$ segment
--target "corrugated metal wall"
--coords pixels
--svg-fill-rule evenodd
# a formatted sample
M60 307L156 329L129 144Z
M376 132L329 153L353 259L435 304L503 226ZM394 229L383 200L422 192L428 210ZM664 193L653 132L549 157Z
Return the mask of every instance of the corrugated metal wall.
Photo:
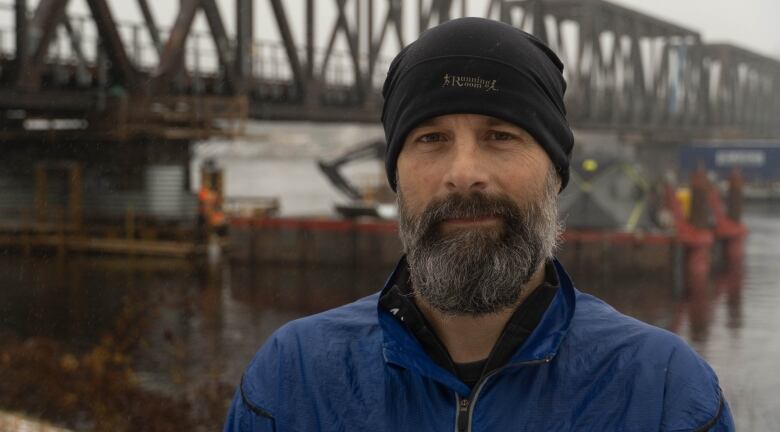
M190 221L195 220L197 209L197 197L187 189L186 178L187 174L185 166L171 165L150 165L132 173L111 171L110 167L84 168L82 176L82 202L84 219L112 219L123 220L130 208L135 215L152 219ZM10 168L7 163L0 163L0 219L13 220L21 218L25 211L29 218L34 214L35 204L35 172L32 166ZM63 170L49 170L47 174L47 205L56 215L57 209L65 210L68 202L68 174ZM118 181L119 176L139 176L135 179ZM118 185L119 183L138 184L133 189Z
M144 213L161 218L186 219L193 215L197 207L195 196L186 190L186 171L184 166L158 165L146 166L144 174L144 205Z

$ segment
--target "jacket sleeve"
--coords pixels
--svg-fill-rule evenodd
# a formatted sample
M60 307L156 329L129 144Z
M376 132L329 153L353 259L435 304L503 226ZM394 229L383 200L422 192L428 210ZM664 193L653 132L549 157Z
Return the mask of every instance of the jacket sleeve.
M301 355L299 349L300 344L295 322L291 322L284 325L275 331L257 352L244 373L234 397L224 428L224 432L267 432L290 428L286 415L285 408L302 406L301 401L306 399L305 391L297 384L300 380L300 367L298 367Z
M708 429L703 429L712 432L731 432L735 431L735 427L731 413L726 398L722 396L722 405L717 417L715 420L713 425Z
M661 429L665 431L691 431L702 432L706 431L727 432L735 431L735 428L728 404L719 385L717 377L712 369L699 355L686 345L680 345L674 350L667 367L664 407L664 416Z
M276 432L273 416L269 413L253 405L245 399L241 385L239 385L228 413L224 427L223 432Z

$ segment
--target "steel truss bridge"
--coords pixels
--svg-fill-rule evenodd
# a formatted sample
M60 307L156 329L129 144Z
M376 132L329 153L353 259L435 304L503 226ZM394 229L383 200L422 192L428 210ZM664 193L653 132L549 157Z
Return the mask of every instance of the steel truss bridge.
M381 100L379 92L389 61L398 49L427 28L473 11L475 5L465 0L300 0L295 8L283 0L233 0L235 15L226 17L224 4L215 0L181 0L172 28L162 28L147 0L136 0L144 21L131 24L118 19L109 0L84 0L91 14L80 17L67 13L68 0L40 0L33 9L27 0L0 0L0 18L14 25L0 29L0 139L22 139L55 133L123 140L146 135L175 139L198 139L221 133L241 133L242 119L378 122ZM568 119L574 127L672 136L765 138L780 136L780 61L731 45L706 43L697 32L602 0L484 0L481 16L506 22L536 34L557 52L566 65ZM275 27L275 40L258 40L254 16L264 10ZM194 32L192 23L201 11L208 25L208 32ZM325 12L334 19L324 25L317 15ZM227 31L225 17L235 22L233 35Z

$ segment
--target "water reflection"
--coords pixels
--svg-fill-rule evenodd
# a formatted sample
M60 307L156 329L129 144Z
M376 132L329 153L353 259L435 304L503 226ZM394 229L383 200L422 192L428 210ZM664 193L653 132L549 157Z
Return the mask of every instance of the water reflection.
M309 314L328 309L351 301L379 290L382 286L388 274L393 269L384 267L364 268L323 266L317 267L280 266L250 267L243 266L231 268L231 293L234 299L251 305L258 310L273 309L300 314Z
M125 259L100 257L32 258L4 256L0 261L0 327L22 338L44 337L59 341L77 353L98 344L103 336L128 329L117 328L116 318L130 302L143 312L136 321L122 323L143 333L131 352L133 371L142 388L170 395L188 395L214 383L222 383L214 397L227 399L257 347L277 328L291 319L340 305L379 290L391 268L318 267L211 265L178 260ZM680 334L708 359L719 374L741 429L780 430L775 392L780 385L775 363L780 359L780 338L775 331L780 325L779 253L776 246L780 240L780 219L758 213L747 220L752 230L747 247L748 254L745 266L732 265L709 277L687 279L683 288L674 279L672 272L620 275L605 269L570 267L571 274L580 289L599 296L624 313Z

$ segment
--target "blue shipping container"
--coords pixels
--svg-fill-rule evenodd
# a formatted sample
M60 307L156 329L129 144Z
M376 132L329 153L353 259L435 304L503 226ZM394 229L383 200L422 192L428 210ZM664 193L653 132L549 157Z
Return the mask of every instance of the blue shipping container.
M687 179L700 164L708 171L716 173L719 178L724 179L735 169L739 169L747 182L780 182L780 141L775 142L759 141L719 141L715 142L701 142L680 148L680 169L682 178Z

